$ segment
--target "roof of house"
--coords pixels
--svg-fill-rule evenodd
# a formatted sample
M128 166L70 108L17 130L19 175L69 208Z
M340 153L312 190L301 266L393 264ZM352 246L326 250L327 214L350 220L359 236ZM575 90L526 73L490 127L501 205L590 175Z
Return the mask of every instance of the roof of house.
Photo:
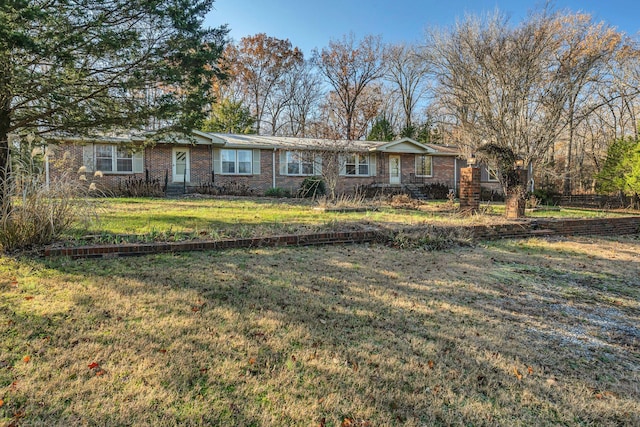
M338 140L328 139L236 134L212 133L194 130L191 138L177 135L175 137L165 136L156 142L161 143L187 145L191 144L235 148L289 149L294 150L316 150L364 152L408 153L425 154L440 156L456 156L461 155L457 147L437 144L424 144L409 138L403 138L393 141ZM140 143L146 140L143 134L132 134L103 135L88 137L61 137L57 139L78 143L98 142L116 144Z
M457 147L434 144L424 144L409 138L403 138L399 140L390 142L384 141L342 140L272 136L211 133L201 133L211 136L213 145L220 145L232 148L245 148L288 149L364 151L380 152L428 154L450 156L456 156L460 154Z

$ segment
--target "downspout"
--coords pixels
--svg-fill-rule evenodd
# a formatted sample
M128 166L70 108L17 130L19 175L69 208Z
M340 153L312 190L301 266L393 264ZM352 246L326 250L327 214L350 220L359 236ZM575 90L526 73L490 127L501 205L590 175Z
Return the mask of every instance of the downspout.
M276 168L275 164L276 156L276 149L274 146L272 154L272 188L276 189Z
M454 159L454 193L457 194L458 194L458 159L456 156Z

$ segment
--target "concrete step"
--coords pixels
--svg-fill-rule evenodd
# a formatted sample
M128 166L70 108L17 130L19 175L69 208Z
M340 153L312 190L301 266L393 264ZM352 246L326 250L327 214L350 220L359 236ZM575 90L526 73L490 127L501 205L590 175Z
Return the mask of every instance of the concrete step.
M174 183L172 184L168 184L166 189L165 196L170 197L176 197L185 194L185 186L181 183Z

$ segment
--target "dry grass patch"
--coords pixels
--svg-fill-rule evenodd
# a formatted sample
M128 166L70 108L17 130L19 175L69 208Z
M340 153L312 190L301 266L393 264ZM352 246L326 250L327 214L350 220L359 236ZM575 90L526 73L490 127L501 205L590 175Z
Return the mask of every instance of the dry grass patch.
M341 425L345 420L368 425L638 425L640 410L640 243L638 236L616 239L527 240L491 243L485 247L458 248L444 252L401 250L376 245L269 249L156 256L107 260L1 260L0 275L0 421L8 422L18 415L25 425L284 425Z

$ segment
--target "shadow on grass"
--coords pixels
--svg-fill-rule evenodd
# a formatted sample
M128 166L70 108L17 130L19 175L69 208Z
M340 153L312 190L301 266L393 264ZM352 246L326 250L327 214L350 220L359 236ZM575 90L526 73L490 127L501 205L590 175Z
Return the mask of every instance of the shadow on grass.
M430 425L633 424L638 421L640 398L636 388L640 354L638 343L638 261L629 248L626 258L612 259L605 253L531 241L522 244L502 242L479 248L440 252L400 251L378 246L267 249L100 260L30 262L46 283L33 286L34 300L25 300L22 292L2 312L13 323L6 334L13 336L9 364L20 367L0 377L6 389L15 381L26 385L9 392L11 407L32 416L27 421L51 420L77 422L88 419L97 424L127 424L129 411L136 407L135 424L307 425L325 420L327 425L339 425L345 418L370 421L374 425ZM43 369L28 370L33 364L20 364L21 353L36 352ZM107 374L98 376L86 366L96 360ZM29 307L42 298L43 306L36 310ZM65 303L45 305L47 298ZM61 284L46 284L54 276Z

